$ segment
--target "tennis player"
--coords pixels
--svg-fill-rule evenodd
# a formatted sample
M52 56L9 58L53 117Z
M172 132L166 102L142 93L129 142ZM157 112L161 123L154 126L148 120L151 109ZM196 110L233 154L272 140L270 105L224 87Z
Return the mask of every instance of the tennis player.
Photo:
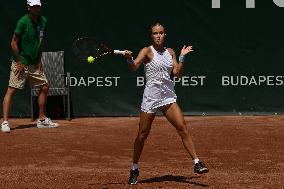
M152 45L141 49L136 59L134 61L130 51L126 51L124 56L127 58L129 69L132 71L136 71L142 63L144 63L144 67L146 79L146 83L143 96L141 107L139 129L138 134L135 140L134 145L133 161L128 182L130 184L136 184L138 181L139 171L138 162L142 152L145 141L150 132L152 123L158 110L160 110L171 124L175 127L182 140L184 147L193 161L194 167L194 172L200 174L208 172L210 170L198 159L193 142L185 122L183 114L179 106L176 102L177 97L174 88L174 84L170 77L171 74L178 77L181 77L183 72L185 56L193 51L192 46L184 46L181 50L178 60L176 59L176 55L173 49L165 47L164 44L166 34L165 31L165 27L159 23L155 23L149 29L153 43Z
M45 109L46 105L46 99L49 87L48 86L48 82L43 72L42 65L40 61L41 57L41 52L42 42L46 29L47 18L40 16L41 3L40 0L27 0L28 13L20 19L17 23L13 36L11 43L12 50L13 54L12 61L9 84L3 102L3 122L1 125L1 132L10 132L10 127L8 121L8 116L9 112L12 102L12 98L15 93L17 89L23 89L27 79L32 87L37 85L41 87L38 98L39 108L39 118L37 121L37 128L53 128L58 127L58 123L53 123L50 119L46 117Z

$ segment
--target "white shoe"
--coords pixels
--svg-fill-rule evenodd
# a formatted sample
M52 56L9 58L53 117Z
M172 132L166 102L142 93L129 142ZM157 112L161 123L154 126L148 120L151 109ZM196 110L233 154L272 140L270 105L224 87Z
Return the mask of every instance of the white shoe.
M10 132L10 130L9 123L6 121L4 121L1 125L1 131L6 133L9 132Z
M40 128L57 128L59 126L58 123L54 123L49 119L51 118L46 118L42 121L41 122L38 118L37 123L37 127Z

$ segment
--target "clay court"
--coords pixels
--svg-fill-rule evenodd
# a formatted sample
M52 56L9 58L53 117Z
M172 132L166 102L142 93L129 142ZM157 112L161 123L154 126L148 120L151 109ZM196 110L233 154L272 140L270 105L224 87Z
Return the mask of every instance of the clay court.
M0 169L1 173L0 188L95 188L99 189L142 188L177 188L181 189L196 188L264 188L279 189L284 188L284 116L268 116L238 117L222 116L218 117L208 116L191 116L186 118L200 158L208 165L210 172L205 175L197 175L193 173L191 160L189 159L175 130L164 117L157 117L153 124L151 133L146 143L140 162L140 173L139 182L135 187L127 184L132 154L132 144L137 133L139 119L135 117L77 118L71 121L57 120L61 127L54 129L37 129L35 124L29 119L11 119L10 124L12 129L12 133L0 133L1 154Z

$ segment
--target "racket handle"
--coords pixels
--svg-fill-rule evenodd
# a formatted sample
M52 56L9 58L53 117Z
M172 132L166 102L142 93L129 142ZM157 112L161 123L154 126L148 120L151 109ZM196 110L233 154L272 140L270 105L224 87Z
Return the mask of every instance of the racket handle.
M119 54L124 55L126 51L116 50L114 50L114 54ZM132 53L131 51L130 53Z
M124 55L125 53L125 51L118 50L114 50L114 54L120 54Z

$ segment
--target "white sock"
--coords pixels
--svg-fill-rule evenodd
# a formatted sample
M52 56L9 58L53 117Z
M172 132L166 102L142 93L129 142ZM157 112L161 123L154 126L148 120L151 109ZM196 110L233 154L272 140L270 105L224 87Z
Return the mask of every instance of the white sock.
M198 163L199 161L199 159L197 158L193 160L194 164Z
M133 163L132 166L132 168L130 169L134 170L139 168L138 164Z

